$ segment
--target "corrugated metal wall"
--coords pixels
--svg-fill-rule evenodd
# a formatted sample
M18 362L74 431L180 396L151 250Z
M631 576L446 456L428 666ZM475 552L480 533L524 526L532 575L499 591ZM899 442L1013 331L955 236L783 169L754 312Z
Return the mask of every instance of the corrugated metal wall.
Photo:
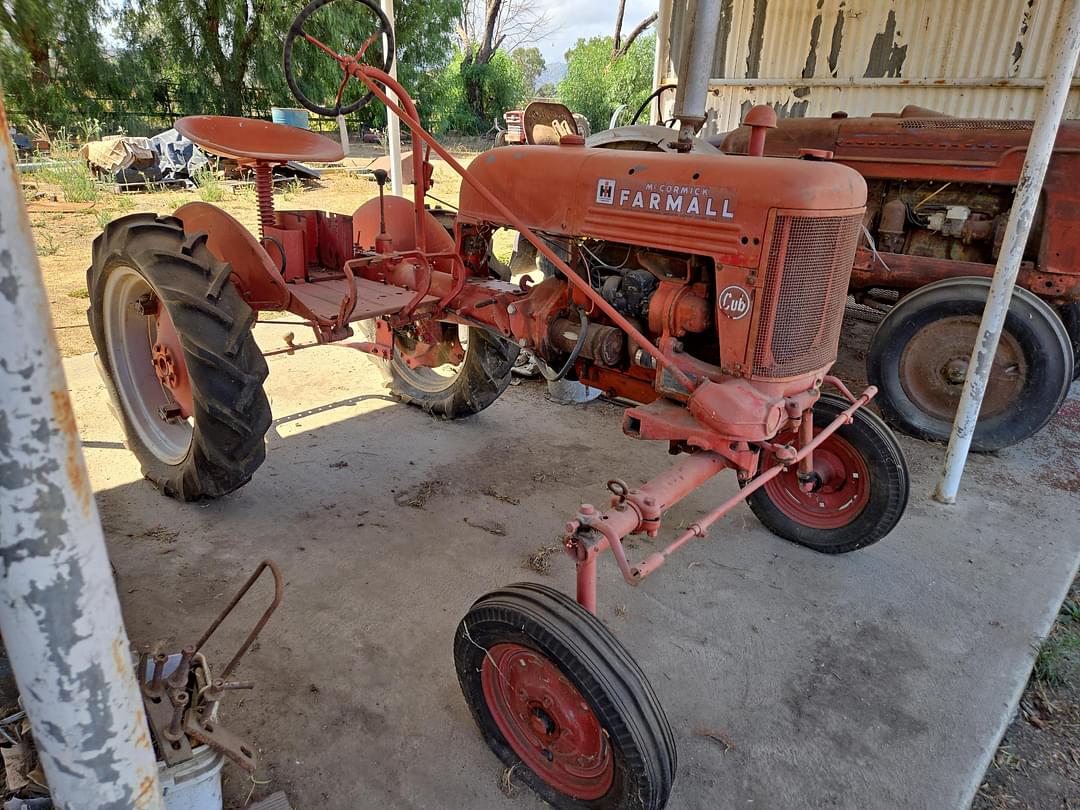
M735 127L751 104L768 103L782 116L820 116L844 109L851 115L899 111L905 104L915 104L962 117L1031 118L1035 114L1062 0L722 0L722 15L712 75L707 131L711 133ZM665 81L677 80L687 0L666 0L671 6L667 36L661 29L659 63ZM1073 89L1065 115L1072 119L1080 115L1080 89ZM674 94L665 94L669 108Z

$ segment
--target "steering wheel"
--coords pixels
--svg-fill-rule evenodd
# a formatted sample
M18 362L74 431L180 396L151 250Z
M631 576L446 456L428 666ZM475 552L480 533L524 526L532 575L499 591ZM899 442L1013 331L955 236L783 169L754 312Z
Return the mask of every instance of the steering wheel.
M385 72L389 71L394 59L395 43L392 26L376 0L346 0L359 4L376 16L378 27L360 47L355 55L342 55L305 31L304 26L315 12L337 0L313 0L301 10L293 22L285 38L283 58L284 71L288 86L299 103L311 112L326 116L333 116L349 114L363 107L373 98L374 94L370 91L354 103L342 106L343 95L350 78L354 76L353 70L363 64L363 58L368 48L381 37L385 37L386 49L384 61L380 68ZM298 38L306 40L338 63L344 74L338 89L334 107L327 107L315 103L301 90L297 81L293 61L293 48Z
M657 99L657 107L659 120L663 124L662 113L660 106L660 97L665 90L678 88L676 84L663 84L657 88L645 99L636 112L631 120L630 125L636 125L642 115L646 110L653 99Z

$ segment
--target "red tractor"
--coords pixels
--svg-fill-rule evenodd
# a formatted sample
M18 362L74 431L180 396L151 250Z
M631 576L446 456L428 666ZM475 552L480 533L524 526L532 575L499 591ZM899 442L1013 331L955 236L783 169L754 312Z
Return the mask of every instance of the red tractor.
M903 454L886 426L865 407L875 389L854 395L832 376L849 277L864 214L865 183L856 171L831 163L586 149L581 136L565 135L558 145L492 150L464 169L423 127L407 91L388 75L394 35L374 0L361 0L378 24L357 52L330 47L313 35L313 15L331 0L317 0L301 11L285 39L285 74L300 103L317 114L347 113L373 96L397 113L413 133L414 199L382 195L349 214L274 210L270 172L286 160L339 160L338 144L308 132L241 118L187 117L175 126L204 149L250 166L257 182L260 230L253 236L219 208L193 202L166 216L136 214L115 220L95 242L89 279L91 328L131 446L148 477L171 496L187 500L217 497L246 483L262 462L271 409L261 386L269 370L251 332L261 310L289 310L311 325L314 345L335 343L367 353L385 368L396 396L444 419L466 416L486 408L506 389L519 347L529 348L552 377L570 377L639 403L625 412L622 429L631 438L657 440L681 459L667 472L638 487L612 479L606 505L583 504L565 526L564 547L577 566L577 599L533 583L513 584L476 600L459 625L453 649L461 688L485 741L545 799L558 808L662 808L676 772L675 738L645 675L596 615L596 560L609 550L627 583L637 585L744 499L764 525L783 538L829 554L853 551L880 540L896 526L907 504L908 474ZM627 536L659 537L666 511L725 468L734 471L742 490L635 564L627 558ZM518 231L556 270L537 284L501 281L494 271L490 238L503 226ZM315 104L301 88L296 66L301 46L327 53L344 71L334 106ZM433 151L461 175L460 209L449 231L424 208ZM345 102L356 79L363 97ZM387 41L376 67L364 63Z
M871 342L867 360L867 377L880 391L875 401L888 422L910 435L943 442L948 439L1019 175L1031 132L1031 121L955 118L911 105L898 113L851 119L841 112L830 118L784 119L766 140L765 155L788 157L825 155L860 172L868 183L867 238L857 250L850 286L857 299L888 311ZM1035 220L973 439L973 449L987 451L1006 447L1033 435L1057 412L1080 369L1080 238L1080 122L1063 122L1044 184L1043 200ZM747 154L752 128L744 126L712 141L728 154Z

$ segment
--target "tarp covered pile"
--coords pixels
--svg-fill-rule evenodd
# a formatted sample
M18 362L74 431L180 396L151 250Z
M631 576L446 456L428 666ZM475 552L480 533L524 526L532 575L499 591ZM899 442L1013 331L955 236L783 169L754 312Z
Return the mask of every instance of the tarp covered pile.
M193 175L208 162L206 155L193 143L173 128L150 138L123 136L114 136L84 144L79 153L97 170L112 177L122 185L168 182L185 182L188 186Z

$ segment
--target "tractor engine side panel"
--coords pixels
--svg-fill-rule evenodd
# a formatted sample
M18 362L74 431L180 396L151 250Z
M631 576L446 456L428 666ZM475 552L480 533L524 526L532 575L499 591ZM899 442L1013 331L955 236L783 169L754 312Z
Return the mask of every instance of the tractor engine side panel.
M772 208L814 211L847 210L865 205L866 185L858 173L839 165L818 162L744 158L715 155L649 153L587 148L582 146L532 147L509 150L492 150L476 158L467 170L531 228L545 233L582 237L710 257L729 265L755 268L761 261L764 235ZM503 216L465 183L460 194L459 223L508 225Z

